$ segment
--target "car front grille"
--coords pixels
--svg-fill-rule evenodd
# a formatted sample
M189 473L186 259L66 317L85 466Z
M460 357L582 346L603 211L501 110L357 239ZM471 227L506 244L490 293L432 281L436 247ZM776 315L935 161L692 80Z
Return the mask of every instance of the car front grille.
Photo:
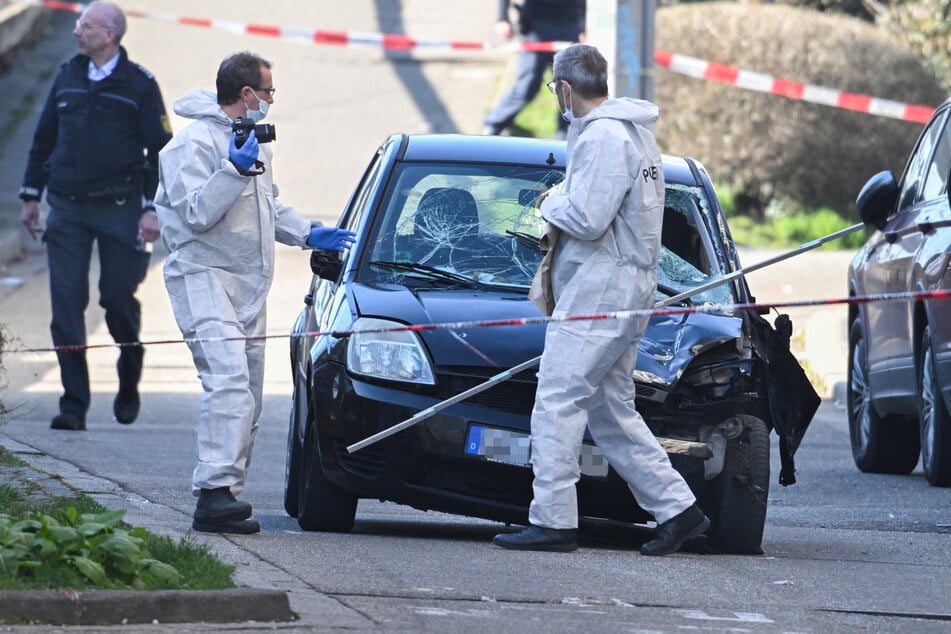
M469 398L464 402L489 409L525 415L530 415L534 404L537 381L537 368L531 368L521 372L510 378L498 383L492 387ZM447 366L440 368L439 381L446 398L481 384L505 370L505 368L497 368L462 366Z

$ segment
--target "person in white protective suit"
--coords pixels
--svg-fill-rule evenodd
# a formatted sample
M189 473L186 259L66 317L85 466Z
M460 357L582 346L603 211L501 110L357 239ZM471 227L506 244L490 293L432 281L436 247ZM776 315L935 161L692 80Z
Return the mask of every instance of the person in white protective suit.
M251 534L261 530L249 504L233 497L244 488L262 407L265 341L254 337L265 335L265 302L273 277L275 241L292 246L344 250L354 242L354 233L302 218L293 208L282 205L272 179L270 146L259 143L255 131L233 130L232 123L240 118L253 123L263 119L275 93L270 63L254 53L244 52L227 57L218 68L215 93L201 89L187 95L174 104L175 113L195 121L175 136L160 153L160 182L155 202L163 241L169 252L164 268L165 281L176 321L189 346L203 388L198 425L198 463L193 475L193 493L198 497L192 528L200 531Z
M558 231L550 261L550 283L555 302L553 317L652 307L654 302L665 193L661 154L649 126L659 118L659 109L648 101L607 97L607 62L594 46L575 44L556 54L550 88L556 94L565 117L569 119L567 172L563 187L550 191L540 204L541 215ZM635 408L635 387L632 376L638 345L648 322L648 317L622 320L551 321L548 325L531 422L532 431L533 499L529 512L530 526L518 533L497 535L492 542L506 549L575 551L578 520L576 485L580 475L579 454L586 426L613 468L627 482L639 506L653 514L658 524L655 537L640 548L643 555L665 555L679 550L685 540L701 535L710 522L696 504L695 497Z

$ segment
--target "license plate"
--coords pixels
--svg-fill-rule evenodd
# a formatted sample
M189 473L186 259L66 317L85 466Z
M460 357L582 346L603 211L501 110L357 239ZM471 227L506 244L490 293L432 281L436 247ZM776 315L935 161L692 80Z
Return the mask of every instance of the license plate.
M529 435L513 431L471 424L466 442L465 454L495 462L525 467L531 467L531 441ZM582 475L602 478L608 475L608 463L602 452L594 445L582 444L579 460Z

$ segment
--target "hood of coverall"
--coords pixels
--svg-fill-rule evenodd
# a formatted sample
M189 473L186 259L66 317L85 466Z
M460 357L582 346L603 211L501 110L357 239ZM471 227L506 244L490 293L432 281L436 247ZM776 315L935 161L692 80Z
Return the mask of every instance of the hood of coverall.
M653 130L653 126L658 120L660 116L660 108L650 101L628 98L614 98L606 100L583 117L575 119L570 125L567 139L569 155L578 136L591 122L601 119L614 119L633 122Z
M218 104L216 93L205 89L199 89L185 95L174 103L173 110L177 115L190 119L213 118L220 120L223 124L230 125L231 121Z

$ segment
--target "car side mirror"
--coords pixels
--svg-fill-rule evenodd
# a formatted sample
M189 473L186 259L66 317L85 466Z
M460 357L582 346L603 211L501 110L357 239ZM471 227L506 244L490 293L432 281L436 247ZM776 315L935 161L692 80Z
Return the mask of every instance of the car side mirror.
M338 251L319 250L312 250L310 258L310 266L313 273L322 279L333 281L338 280L341 272L342 266L340 259L340 255Z
M871 177L862 188L856 200L856 210L863 223L874 227L880 230L884 229L888 217L895 209L899 192L898 187L893 175L890 171L882 171Z

